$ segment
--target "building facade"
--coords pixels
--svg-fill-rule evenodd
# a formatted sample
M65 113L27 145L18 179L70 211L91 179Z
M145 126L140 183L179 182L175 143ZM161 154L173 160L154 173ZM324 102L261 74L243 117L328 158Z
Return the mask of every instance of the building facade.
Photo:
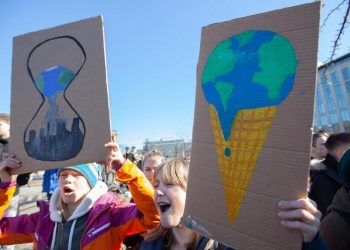
M144 143L144 151L146 154L153 151L161 151L165 158L180 158L189 157L191 152L191 142L187 142L186 143L184 139L164 140L163 139L156 141L152 141L146 140Z
M330 132L350 132L350 52L318 68L318 73L315 96L315 104L313 124L313 130L316 131L321 129L325 129Z

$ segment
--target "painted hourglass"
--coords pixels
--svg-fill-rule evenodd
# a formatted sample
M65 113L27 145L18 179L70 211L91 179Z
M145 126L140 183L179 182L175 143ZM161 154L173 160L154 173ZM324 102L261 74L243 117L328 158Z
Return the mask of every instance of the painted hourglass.
M71 103L67 95L70 86L74 83L85 63L86 59L85 51L79 41L72 37L68 36L61 36L48 39L40 43L33 48L29 54L27 61L27 70L34 86L41 96L41 101L34 115L25 129L24 140L25 150L29 156L38 160L47 161L60 161L70 159L76 156L82 148L84 141L86 130L85 125L83 120Z

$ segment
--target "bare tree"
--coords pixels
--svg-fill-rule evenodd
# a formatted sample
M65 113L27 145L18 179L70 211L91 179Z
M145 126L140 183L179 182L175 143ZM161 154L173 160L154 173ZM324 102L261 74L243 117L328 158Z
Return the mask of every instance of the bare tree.
M339 25L340 27L338 31L335 39L333 43L331 54L329 59L327 63L331 63L333 61L334 57L336 54L336 50L339 48L341 39L344 34L345 29L346 27L349 23L350 1L350 0L342 0L335 8L330 11L324 20L321 26L321 31L326 24L330 16L337 11L340 11L340 7L345 4L347 5L346 8L342 22Z

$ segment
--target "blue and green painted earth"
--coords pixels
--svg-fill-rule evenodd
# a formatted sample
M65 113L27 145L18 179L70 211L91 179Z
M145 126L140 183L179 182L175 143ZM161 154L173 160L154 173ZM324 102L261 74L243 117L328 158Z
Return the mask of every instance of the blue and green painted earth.
M46 97L53 98L57 97L58 94L63 91L72 80L74 78L75 74L73 71L67 68L60 66L56 66L43 71L35 80L35 84L41 93Z
M293 87L298 63L295 51L288 39L274 32L265 30L248 30L231 37L218 44L209 55L202 74L202 88L207 102L216 108L225 140L229 139L232 124L239 110L244 109L252 109L271 106L278 105L289 95Z
M57 102L57 97L64 94L64 91L73 80L76 75L73 71L65 67L59 66L55 66L45 70L38 75L35 80L35 85L40 92L44 97L44 101L49 103L46 105L41 105L36 114L40 111L40 108L49 107L45 112L45 120L40 122L41 126L40 128L32 128L25 137L29 139L25 143L25 147L28 154L35 159L49 161L58 161L70 159L76 156L80 151L84 142L85 132L83 122L79 116L68 102L63 109ZM68 122L68 118L64 115L64 109L72 109L68 112L75 114L71 122ZM67 126L71 123L70 127Z

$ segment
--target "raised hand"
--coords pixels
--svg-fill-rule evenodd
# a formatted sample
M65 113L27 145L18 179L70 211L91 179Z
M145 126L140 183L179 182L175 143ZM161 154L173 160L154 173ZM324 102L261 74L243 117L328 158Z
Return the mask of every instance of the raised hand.
M281 219L281 225L286 228L298 230L302 233L304 242L309 242L313 240L316 236L319 230L320 225L321 213L317 208L317 206L315 202L308 198L297 199L299 200L285 201L281 201L277 204L281 210L278 215Z
M2 158L1 162L0 163L0 176L1 182L9 182L12 180L11 169L15 169L21 167L21 162L17 159L16 159L14 155L9 153L3 153L1 158Z

